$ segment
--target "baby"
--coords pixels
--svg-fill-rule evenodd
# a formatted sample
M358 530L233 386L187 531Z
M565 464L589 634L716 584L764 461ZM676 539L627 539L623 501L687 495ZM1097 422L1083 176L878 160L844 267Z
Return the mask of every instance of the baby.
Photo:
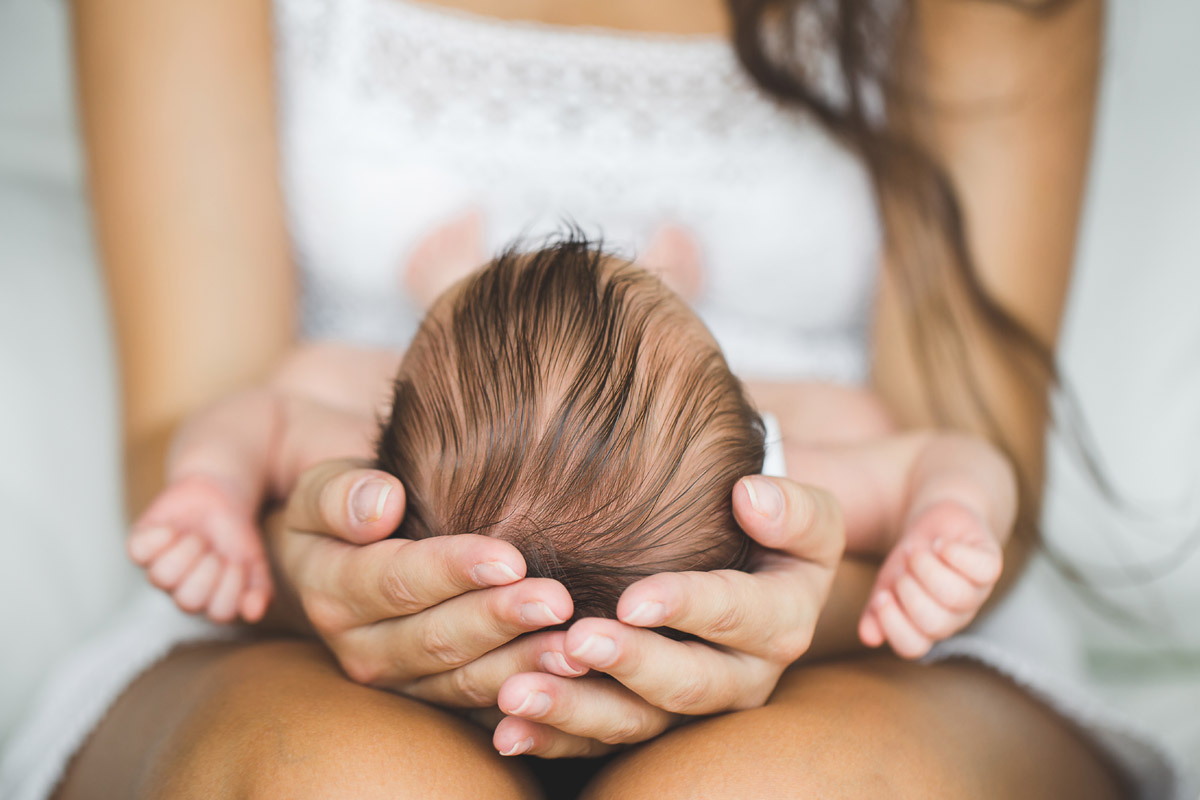
M485 534L510 540L525 556L528 575L559 579L574 599L575 617L614 616L617 600L628 584L656 572L749 568L755 549L733 520L730 495L738 478L761 471L764 455L764 425L701 320L655 277L574 237L528 254L509 251L444 292L434 304L400 364L390 413L378 436L376 466L399 477L406 490L406 516L396 535L412 539L459 533ZM1003 459L982 441L953 435L907 434L836 446L787 442L788 477L828 487L847 505L847 550L853 554L886 558L875 598L860 623L860 636L872 647L903 636L902 626L927 627L930 604L952 623L940 636L962 627L977 612L1000 573L1001 551L1015 516L1014 481ZM129 552L184 607L229 620L233 608L249 620L260 616L270 594L265 561L253 518L265 488L283 495L306 465L322 458L346 455L347 442L320 441L321 415L335 412L313 400L336 375L325 373L238 397L198 418L175 449L168 470L169 484L134 527ZM856 427L849 405L838 418L823 420L830 431Z
M731 492L738 478L761 471L764 453L764 427L707 330L677 297L646 271L609 258L580 240L525 255L508 252L440 297L416 335L399 369L391 416L380 436L377 467L398 476L406 489L407 511L397 535L415 539L468 531L504 538L523 552L529 575L559 579L573 597L576 616L613 616L621 591L637 579L662 572L746 567L752 541L738 530L732 515Z

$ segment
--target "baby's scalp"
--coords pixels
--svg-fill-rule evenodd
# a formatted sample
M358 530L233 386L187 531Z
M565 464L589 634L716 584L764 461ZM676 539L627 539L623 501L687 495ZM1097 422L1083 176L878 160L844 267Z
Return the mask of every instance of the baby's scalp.
M407 512L396 536L415 538L462 533L486 534L510 540L525 555L528 575L560 579L573 597L577 616L613 616L621 591L633 581L656 572L744 567L752 545L733 521L730 498L736 479L761 469L764 437L761 421L701 320L652 275L573 234L527 254L510 249L439 298L407 351L396 381L392 413L379 434L378 467L398 476L407 490Z

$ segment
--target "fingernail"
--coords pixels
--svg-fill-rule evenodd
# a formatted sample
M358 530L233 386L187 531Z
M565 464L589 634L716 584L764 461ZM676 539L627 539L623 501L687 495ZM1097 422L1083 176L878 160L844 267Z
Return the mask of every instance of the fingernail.
M561 624L564 620L556 615L545 602L526 602L520 606L520 617L523 622L529 625L541 627L540 626Z
M782 512L784 500L781 490L771 480L760 477L745 477L742 481L747 490L751 505L755 511L768 520L776 520Z
M523 701L509 713L515 716L528 717L539 717L545 714L550 710L551 700L549 696L542 692L535 691L529 693Z
M939 554L943 551L945 544L944 540L940 537L935 539L932 543L931 547L932 551Z
M171 529L164 527L152 527L133 532L128 541L128 548L131 558L138 563L146 561L163 546L171 535Z
M584 674L587 670L582 670L572 667L563 654L556 651L550 651L542 654L539 658L539 664L542 671L564 677L574 677Z
M351 507L357 520L364 523L373 522L381 518L388 498L392 490L391 484L381 479L369 479L354 489L351 498Z
M507 585L519 580L519 575L506 564L498 561L491 561L475 565L471 570L473 578L480 584L491 586Z
M499 755L506 756L513 756L520 755L530 750L533 745L533 740L531 736L515 743L511 748L506 751L501 751Z
M663 603L654 601L644 601L635 607L635 609L622 620L630 625L643 626L655 626L660 624L665 620L666 610Z
M601 668L611 665L617 658L617 646L614 640L608 637L595 634L587 637L578 648L570 652L571 656Z

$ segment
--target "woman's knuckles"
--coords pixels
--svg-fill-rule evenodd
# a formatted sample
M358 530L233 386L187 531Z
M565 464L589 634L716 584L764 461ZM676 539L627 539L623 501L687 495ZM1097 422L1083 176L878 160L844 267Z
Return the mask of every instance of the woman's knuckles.
M606 745L612 745L629 744L644 741L655 735L658 731L652 731L648 721L640 715L623 715L612 722L610 728L595 738L600 742Z
M301 604L306 617L314 629L326 639L343 631L350 627L346 607L338 600L323 593L302 593L301 598Z
M667 712L683 714L697 714L722 706L721 692L708 681L701 678L695 673L682 678L674 685L666 689L660 701L655 704Z
M763 656L769 661L777 664L788 665L799 659L808 649L811 644L813 632L811 628L794 627L783 633L768 637L765 643Z
M379 685L384 679L385 675L383 662L377 659L365 656L359 653L344 654L334 650L342 669L350 680L358 684L372 686Z
M451 704L477 708L484 708L496 705L499 686L494 680L490 680L478 669L472 669L470 664L447 673L454 694L454 698L446 698Z
M706 619L702 620L697 633L703 637L719 641L743 634L747 625L747 617L746 608L731 598L719 606L713 609Z
M475 658L478 654L467 650L472 646L442 624L429 620L422 625L417 635L417 652L430 656L434 662L448 669L458 668Z
M378 589L380 597L386 605L400 613L413 613L421 608L421 597L408 572L407 566L397 561L390 561L381 568L378 585Z

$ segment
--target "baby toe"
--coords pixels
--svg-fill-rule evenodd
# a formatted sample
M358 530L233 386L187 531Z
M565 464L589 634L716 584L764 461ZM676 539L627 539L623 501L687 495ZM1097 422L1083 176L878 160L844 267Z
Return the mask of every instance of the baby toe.
M938 640L945 638L956 630L957 615L940 605L912 576L905 574L896 582L895 593L898 601L905 613L916 629L931 639Z
M194 613L206 607L222 570L220 559L212 553L207 553L198 560L176 589L173 595L176 602L183 610Z
M858 630L860 639L866 646L874 648L882 645L885 640L884 633L875 614L871 609L867 609L861 617Z
M176 538L176 532L171 528L164 525L156 525L135 529L129 536L127 540L127 552L133 562L144 567L162 553Z
M243 564L234 562L225 565L213 591L207 606L207 616L215 622L224 623L232 622L237 616L245 585Z
M908 564L909 572L938 603L949 610L957 612L969 612L978 608L981 602L980 588L946 563L929 551L921 551L914 554Z
M915 659L924 656L929 650L932 643L928 636L919 631L908 618L891 592L885 592L879 594L874 602L874 610L877 615L887 640L896 654L904 658Z
M992 547L971 545L955 542L949 542L935 548L940 559L976 585L982 587L990 587L1000 577L1003 567L1003 556L998 546Z
M265 614L271 598L271 590L262 588L249 588L242 596L239 606L240 615L248 624L260 621Z
M189 572L207 549L205 544L199 537L192 535L185 535L180 537L150 564L147 573L149 579L154 585L167 590L173 590Z

